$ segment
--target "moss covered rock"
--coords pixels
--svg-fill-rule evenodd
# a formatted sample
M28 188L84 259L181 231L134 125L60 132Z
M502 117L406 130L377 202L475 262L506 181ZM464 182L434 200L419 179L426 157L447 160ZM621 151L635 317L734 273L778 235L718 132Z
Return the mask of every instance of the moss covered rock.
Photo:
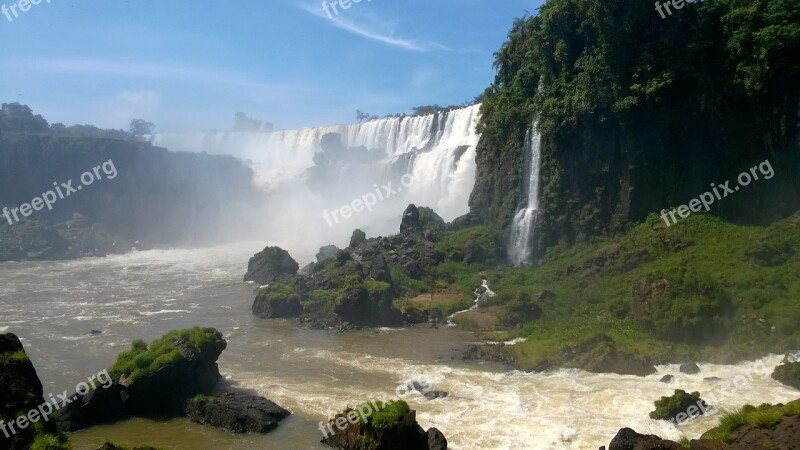
M303 309L300 297L294 289L286 284L276 283L259 289L258 294L252 307L253 314L262 318L289 318L301 316Z
M669 397L664 397L654 402L656 409L649 414L649 417L656 420L665 420L674 421L680 423L700 415L704 415L708 408L706 402L700 398L699 392L694 392L690 394L682 390L675 390L674 395Z
M416 412L403 400L384 402L375 400L353 408L349 407L337 415L321 428L324 435L323 443L344 450L447 450L447 441L443 434L435 428L425 430L416 422Z

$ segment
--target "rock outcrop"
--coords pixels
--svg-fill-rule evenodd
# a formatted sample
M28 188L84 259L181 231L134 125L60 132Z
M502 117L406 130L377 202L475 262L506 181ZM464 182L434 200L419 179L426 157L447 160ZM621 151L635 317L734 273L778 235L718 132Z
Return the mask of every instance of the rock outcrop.
M195 329L174 331L153 342L148 346L140 342L134 343L132 350L120 354L116 363L109 371L115 383L106 389L96 389L85 395L80 395L63 410L58 423L59 429L66 431L77 431L93 425L112 422L132 417L180 417L185 415L187 400L197 395L211 392L221 377L216 361L227 345L220 332L214 329Z
M28 450L38 435L49 434L48 440L63 446L67 440L56 431L55 423L48 418L44 420L38 407L45 403L42 384L32 363L28 357L19 338L13 334L2 334L0 338L0 427L0 449L17 450ZM40 430L35 430L28 417L34 417ZM37 411L34 415L30 415L28 411ZM44 410L49 410L52 414L52 406ZM56 449L55 445L50 448Z
M380 411L370 410L366 413L369 403L354 410L349 408L329 422L327 430L323 431L326 435L322 442L332 447L344 450L359 450L367 448L379 450L446 450L448 446L447 439L437 428L431 428L426 431L416 422L416 411L410 410L405 402L399 401L386 405L386 410ZM384 413L391 409L390 415Z
M298 317L302 314L303 310L300 297L294 289L287 285L280 283L276 283L259 289L257 296L252 307L253 314L262 318L289 318Z
M198 396L188 401L187 415L194 422L219 428L236 433L266 433L276 428L280 422L292 413L265 398L235 393L227 393L216 396Z
M265 285L277 281L285 280L297 274L299 270L299 264L292 258L288 252L278 247L266 247L264 250L258 253L251 258L248 263L248 271L244 277L244 281L252 281L261 285Z
M775 368L772 374L772 378L786 385L794 388L800 390L800 362L785 362L785 363Z

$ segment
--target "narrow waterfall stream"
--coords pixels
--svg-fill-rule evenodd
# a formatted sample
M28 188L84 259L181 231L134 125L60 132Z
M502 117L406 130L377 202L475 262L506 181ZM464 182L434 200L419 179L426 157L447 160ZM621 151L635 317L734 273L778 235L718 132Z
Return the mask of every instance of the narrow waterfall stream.
M531 265L533 261L533 236L538 215L540 191L541 151L542 137L535 123L527 133L525 138L526 160L528 167L526 172L527 180L526 190L527 194L527 204L525 208L519 210L513 220L509 245L509 261L515 266Z

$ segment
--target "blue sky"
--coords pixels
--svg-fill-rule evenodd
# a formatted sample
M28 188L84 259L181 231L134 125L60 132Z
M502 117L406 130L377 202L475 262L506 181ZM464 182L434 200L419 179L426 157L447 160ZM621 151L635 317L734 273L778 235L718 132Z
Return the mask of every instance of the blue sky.
M229 130L236 110L272 122L280 129L354 121L356 108L378 115L407 111L415 105L437 103L442 105L461 103L478 95L493 80L492 55L505 39L514 18L536 11L543 0L363 0L331 19L322 9L322 0L104 0L44 0L11 20L0 14L0 102L24 102L53 122L94 124L102 127L125 128L132 117L141 117L156 123L158 131ZM0 0L8 8L20 0Z

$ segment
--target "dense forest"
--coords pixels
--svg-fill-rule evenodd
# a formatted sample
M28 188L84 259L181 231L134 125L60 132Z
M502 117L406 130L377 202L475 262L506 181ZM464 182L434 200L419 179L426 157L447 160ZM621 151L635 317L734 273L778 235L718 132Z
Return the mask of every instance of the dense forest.
M650 2L557 0L547 2L536 16L516 20L507 41L495 55L496 79L483 95L482 139L478 151L478 180L471 198L471 210L482 222L506 229L523 197L525 153L522 148L525 134L535 120L543 136L542 197L536 239L538 253L557 243L573 243L592 236L615 234L651 213L679 206L709 189L709 185L735 179L740 172L768 159L777 171L769 183L757 183L736 194L736 200L716 203L711 213L739 223L768 224L794 213L800 206L800 155L798 137L800 86L800 3L792 0L719 0L693 3L662 18Z

